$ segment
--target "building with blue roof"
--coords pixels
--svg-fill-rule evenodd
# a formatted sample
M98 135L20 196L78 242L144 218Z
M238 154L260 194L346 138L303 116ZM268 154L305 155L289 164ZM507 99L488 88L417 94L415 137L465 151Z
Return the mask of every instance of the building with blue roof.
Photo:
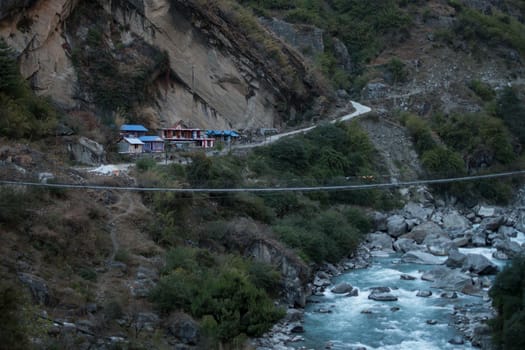
M132 137L137 137L144 136L148 131L149 130L142 125L138 124L123 124L120 128L120 134L121 136Z
M160 137L155 135L151 136L145 135L147 136L142 136L138 139L144 143L143 150L144 152L151 153L157 153L164 152L164 140Z
M223 141L228 143L232 142L236 140L240 137L239 133L233 130L207 130L206 132L206 136L215 138L217 140Z

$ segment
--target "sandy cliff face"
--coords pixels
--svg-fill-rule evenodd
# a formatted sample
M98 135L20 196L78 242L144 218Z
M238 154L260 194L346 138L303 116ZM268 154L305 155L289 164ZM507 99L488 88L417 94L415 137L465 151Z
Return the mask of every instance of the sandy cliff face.
M197 127L210 128L249 128L281 126L283 120L303 113L313 105L322 92L308 79L308 70L297 53L285 46L281 49L287 56L293 67L294 86L269 62L257 55L246 36L231 26L220 11L207 9L192 1L144 0L97 0L99 8L103 9L107 24L103 35L109 47L120 45L131 45L138 40L168 55L171 73L169 81L159 78L151 82L158 90L154 100L133 107L133 113L153 116L161 126L168 126L181 119ZM28 78L39 93L51 97L65 108L98 108L89 96L92 92L86 91L72 63L71 55L86 43L74 39L89 31L89 24L84 23L85 28L74 27L67 19L82 5L96 3L80 0L39 0L22 8L18 7L9 11L9 17L0 22L0 35L20 53L21 70L24 77ZM118 43L112 30L117 24L120 29Z
M182 81L172 82L159 100L156 110L160 119L167 124L171 124L178 120L189 120L201 127L227 128L231 127L240 128L272 125L277 118L274 97L271 91L255 82L253 76L248 76L249 67L238 65L237 59L215 46L211 38L207 36L191 22L191 16L171 7L170 2L166 0L134 1L144 7L131 8L105 1L101 2L107 12L112 13L113 17L132 32L139 35L147 42L166 51L169 56L171 68Z
M7 43L20 53L19 60L22 74L29 80L36 91L41 94L50 96L58 103L66 108L74 107L76 103L73 98L76 79L76 74L64 48L66 43L63 24L65 19L71 14L77 4L78 0L41 0L37 1L25 1L24 5L29 7L19 6L10 10L9 17L0 20L0 36L6 39Z

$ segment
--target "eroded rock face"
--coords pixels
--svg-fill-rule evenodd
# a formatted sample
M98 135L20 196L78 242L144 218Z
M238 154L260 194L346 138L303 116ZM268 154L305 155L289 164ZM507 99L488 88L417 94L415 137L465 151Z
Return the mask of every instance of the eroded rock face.
M6 39L7 43L19 53L20 70L23 76L29 80L37 93L52 97L55 102L66 108L72 108L76 106L76 102L73 98L75 93L76 75L67 48L67 41L63 29L63 21L69 17L76 6L78 0L43 0L37 1L33 0L15 1L9 0L0 2L0 36ZM26 7L26 11L13 13L13 2L17 3L16 8Z
M307 25L295 25L275 18L267 19L261 18L260 21L268 28L278 36L297 49L301 52L313 58L324 52L323 30L313 26Z
M85 137L81 137L73 140L68 145L68 150L72 158L76 161L84 164L91 165L97 165L103 163L106 159L106 154L103 146L96 142Z
M269 241L259 240L252 244L248 251L250 256L252 256L255 260L267 263L277 267L282 272L284 287L284 298L288 304L303 307L306 305L306 299L311 293L310 289L306 284L310 274L308 267L299 261L294 259L287 254L283 248Z

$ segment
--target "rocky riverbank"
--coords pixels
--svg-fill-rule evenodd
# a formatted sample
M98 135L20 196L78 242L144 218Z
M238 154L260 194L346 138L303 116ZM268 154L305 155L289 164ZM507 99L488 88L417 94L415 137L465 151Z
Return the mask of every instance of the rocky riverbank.
M505 265L506 261L524 252L524 218L520 199L513 205L506 207L479 205L470 208L434 199L430 193L421 187L416 200L409 201L402 209L387 214L378 212L373 213L375 231L367 235L366 240L353 258L344 261L337 265L324 264L315 273L311 282L312 295L321 296L327 293L355 296L362 292L369 293L368 298L381 302L396 300L388 286L362 291L346 283L333 285L332 278L352 269L367 268L373 256L384 256L390 254L398 254L402 263L429 265L436 265L419 276L401 275L400 279L419 279L428 282L429 288L440 290L440 298L461 298L465 296L477 296L481 303L454 307L453 324L463 335L449 340L451 344L469 342L474 346L486 349L491 347L490 334L486 321L494 315L488 294L494 275ZM295 349L294 343L302 340L303 327L301 310L290 309L286 318L278 324L264 337L255 341L256 349ZM424 297L431 294L430 290L420 290L417 296ZM318 308L317 313L332 313L331 309Z

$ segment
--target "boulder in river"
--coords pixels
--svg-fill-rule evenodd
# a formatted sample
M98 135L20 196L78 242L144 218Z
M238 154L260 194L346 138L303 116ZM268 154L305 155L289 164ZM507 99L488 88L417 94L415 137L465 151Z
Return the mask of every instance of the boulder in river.
M339 284L338 284L333 288L331 290L332 293L339 294L343 294L350 293L353 289L353 288L349 283L343 282Z
M485 230L477 229L472 235L471 242L472 240L472 245L475 247L482 247L487 245L487 233Z
M432 292L428 290L421 290L417 292L416 296L421 297L428 297L432 296Z
M412 250L424 250L425 248L426 247L417 244L414 239L400 237L394 242L393 246L396 251L400 252L405 253Z
M416 278L416 277L406 274L401 274L400 277L400 279L405 280L415 280Z
M411 219L413 218L418 219L422 221L428 220L428 219L432 214L434 209L430 208L424 207L420 203L409 202L404 206L403 210L405 213L406 217Z
M505 222L505 217L503 216L498 216L496 217L484 218L480 224L480 228L482 228L491 231L498 231L498 230Z
M402 238L408 238L413 239L419 244L423 243L424 239L429 235L433 235L447 237L449 236L445 232L441 227L434 222L430 221L427 221L415 227L408 233L402 236Z
M518 256L522 254L523 252L523 248L517 243L513 241L507 239L505 240L496 240L493 242L493 246L499 251L505 253L508 257L513 258Z
M453 270L443 266L440 266L426 272L422 275L421 279L433 282L432 287L446 290L451 291L457 291L461 292L468 286L473 285L472 278L463 272L457 270Z
M387 219L387 226L388 234L393 237L396 238L402 235L407 232L407 225L405 221L404 217L403 217L399 215L393 215Z
M470 227L470 221L465 217L460 214L455 210L448 213L443 216L443 229L447 232L462 232Z
M392 238L391 236L385 233L381 232L375 232L377 233L372 233L368 234L366 239L368 243L367 242L367 246L371 249L377 249L387 251L393 251Z
M456 248L455 244L449 238L443 237L433 237L427 236L424 241L424 245L426 245L428 252L434 255L441 256L447 256L451 250L455 250Z
M439 265L444 263L443 259L437 257L431 254L425 252L419 251L409 251L402 256L401 260L406 263L422 264L429 265Z
M390 293L386 293L378 292L373 291L368 297L368 299L369 299L377 301L396 301L399 299L398 298Z
M467 254L466 259L463 265L463 269L480 275L485 275L496 274L498 271L498 267L489 260L489 259L482 255L478 254Z
M448 258L445 262L445 266L452 268L461 268L463 265L466 259L466 255L461 253L457 250L451 250L449 253Z

